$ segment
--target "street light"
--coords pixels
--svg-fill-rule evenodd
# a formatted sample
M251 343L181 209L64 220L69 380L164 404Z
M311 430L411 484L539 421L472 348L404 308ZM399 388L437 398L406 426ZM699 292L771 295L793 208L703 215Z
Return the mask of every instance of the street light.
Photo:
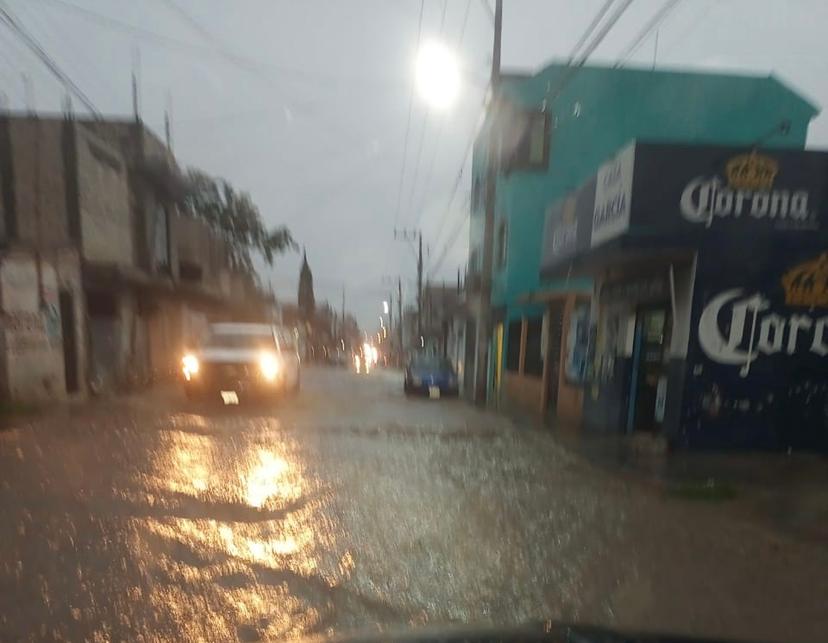
M448 47L441 43L434 41L430 41L423 44L417 54L416 67L416 83L419 93L430 106L440 109L446 109L453 104L459 92L460 82L460 71L457 58Z
M386 299L384 302L383 300L383 313L386 315L390 314L389 313L389 303Z

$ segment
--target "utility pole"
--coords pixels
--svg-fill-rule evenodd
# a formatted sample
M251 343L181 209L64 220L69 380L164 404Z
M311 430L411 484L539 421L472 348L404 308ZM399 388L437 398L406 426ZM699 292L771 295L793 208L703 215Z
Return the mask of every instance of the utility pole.
M423 304L422 300L423 296L422 285L423 255L422 234L421 231L418 235L419 239L419 244L417 270L417 303L418 311L417 322L418 342L422 336L423 331L422 324L422 318L423 314L422 305Z
M393 342L393 300L394 294L392 290L389 295L388 304L388 330L390 337L389 341Z
M345 286L344 282L342 287L341 306L341 329L340 333L344 341L345 321Z
M422 284L423 262L423 249L422 232L418 230L399 230L394 229L394 236L395 240L412 241L418 239L417 266L417 296L416 300L417 306L417 326L418 342L422 332Z
M479 404L485 404L488 390L488 351L492 330L491 297L492 286L493 242L498 155L497 144L497 116L500 98L499 94L502 26L502 0L496 0L491 75L491 95L488 113L489 129L487 136L487 152L485 182L485 216L483 242L480 307L480 315L477 327L477 351L475 389L475 401Z
M402 300L401 277L398 277L398 313L399 347L400 345L399 354L400 367L402 366L404 357L403 332L404 332L403 325Z

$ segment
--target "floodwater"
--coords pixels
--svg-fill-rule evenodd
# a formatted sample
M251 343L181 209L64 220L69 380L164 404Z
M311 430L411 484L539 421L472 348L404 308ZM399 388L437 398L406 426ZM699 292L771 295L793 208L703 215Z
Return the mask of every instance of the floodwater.
M823 641L828 639L828 547L794 539L732 516L726 505L679 500L589 466L562 448L549 435L454 400L406 399L399 374L378 370L366 376L334 369L305 369L301 394L268 406L228 408L187 403L173 390L65 409L0 430L0 640L260 640L449 624L510 625L545 618L654 631L772 641Z

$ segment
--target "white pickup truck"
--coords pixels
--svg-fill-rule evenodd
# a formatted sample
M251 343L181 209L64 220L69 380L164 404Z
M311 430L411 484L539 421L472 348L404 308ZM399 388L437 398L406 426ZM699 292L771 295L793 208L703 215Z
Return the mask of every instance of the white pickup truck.
M300 360L294 337L290 332L273 325L249 323L217 323L211 325L206 336L199 345L184 355L181 362L181 370L186 395L191 398L219 396L225 404L238 404L241 398L267 397L277 392L297 392L300 385Z

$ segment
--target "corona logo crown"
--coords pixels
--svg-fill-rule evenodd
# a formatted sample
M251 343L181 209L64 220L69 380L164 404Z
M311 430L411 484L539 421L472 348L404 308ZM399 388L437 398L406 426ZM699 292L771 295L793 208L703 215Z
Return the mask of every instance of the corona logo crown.
M752 191L762 191L771 189L778 171L778 163L772 158L753 152L736 156L727 161L725 170L729 186L734 189Z
M785 290L785 301L787 305L794 306L819 307L828 307L828 251L817 258L794 267L783 276L782 283Z

